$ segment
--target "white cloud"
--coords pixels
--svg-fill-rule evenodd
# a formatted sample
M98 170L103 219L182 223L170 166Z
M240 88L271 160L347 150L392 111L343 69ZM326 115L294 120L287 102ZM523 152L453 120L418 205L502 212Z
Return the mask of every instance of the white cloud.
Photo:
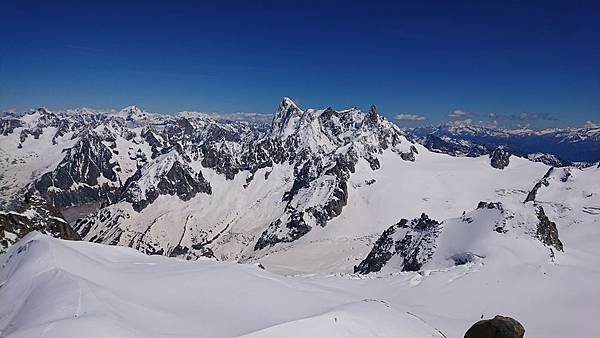
M591 121L588 120L584 125L584 127L589 128L595 128L600 127L600 123L595 123Z
M547 113L527 112L523 112L518 114L507 114L489 113L488 116L491 119L497 120L514 121L532 121L536 120L555 121L558 119L552 115Z
M472 114L468 112L460 110L455 110L449 113L448 112L448 117L455 118L463 118L470 117Z
M421 121L426 120L426 117L421 115L413 114L399 114L395 116L395 119L398 121Z
M448 125L453 126L459 127L473 125L474 123L474 121L470 118L466 118L468 119L460 120L456 120L448 122Z

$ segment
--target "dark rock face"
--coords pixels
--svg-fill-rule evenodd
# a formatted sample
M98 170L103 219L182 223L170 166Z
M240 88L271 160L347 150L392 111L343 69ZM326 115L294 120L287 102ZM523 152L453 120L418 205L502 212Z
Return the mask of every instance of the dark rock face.
M543 206L537 206L536 214L538 218L539 222L537 226L537 237L545 244L554 248L559 251L563 251L563 245L559 238L557 227L555 223L549 220L544 211Z
M465 333L464 338L521 338L524 336L525 330L521 324L513 318L498 315L491 319L478 321Z
M416 218L411 221L404 219L384 231L366 258L358 265L353 268L355 273L365 274L380 271L393 256L398 255L402 258L402 271L419 271L424 264L432 257L435 249L435 242L441 231L438 222L429 218L424 212L420 218Z
M545 174L541 180L537 182L527 196L523 203L530 202L528 201L533 201L534 203L538 190L543 186L548 186L549 184L548 179L552 173L555 167L551 167Z
M0 135L6 136L10 134L14 131L15 128L18 128L23 126L21 120L12 118L3 118L1 119L0 120Z
M286 236L278 236L276 233L282 223L280 218L270 224L268 228L263 232L255 245L254 250L260 250L269 247L281 242L292 242L303 236L311 230L311 226L307 225L303 218L304 214L303 212L295 212L290 215L289 221L284 225L288 229Z
M418 220L410 222L413 227L414 233L406 235L400 242L396 244L396 250L404 259L404 263L402 271L419 271L423 265L432 257L435 247L435 241L440 234L439 222L430 219L424 212Z
M64 158L56 169L41 176L35 183L35 187L42 195L56 207L78 206L87 203L99 201L117 201L117 187L105 184L100 184L98 180L102 177L112 182L117 182L117 176L115 171L116 163L111 161L112 157L112 152L107 146L103 144L101 138L95 133L86 131L81 135L81 139L71 148L66 150Z
M105 238L111 238L110 246L118 244L122 231L118 226L126 216L121 213L112 214L111 209L101 209L96 212L84 218L78 219L73 228L80 234L82 238L86 237L89 232L98 220L106 226L98 234L88 239L91 242L104 243ZM133 247L133 244L128 246Z
M211 187L208 181L205 180L201 172L194 174L193 171L187 169L179 162L175 162L164 178L163 176L158 183L157 188L159 189L159 193L163 194L176 195L185 201L190 199L195 196L197 192L204 192L210 194L211 192Z
M192 198L198 193L203 193L212 194L212 189L210 184L203 176L201 172L196 173L188 166L176 160L165 173L159 173L159 177L147 177L142 184L142 171L138 170L135 175L131 177L125 185L124 190L124 199L132 204L134 210L139 212L151 204L161 195L177 195L181 200L186 201Z
M503 206L501 202L490 202L480 201L477 206L477 209L496 209L502 212L504 210Z
M394 254L394 240L392 236L396 231L396 229L405 220L403 219L397 224L386 229L375 243L374 247L370 252L367 257L356 266L354 268L354 273L367 274L371 272L377 272L381 270Z
M510 154L506 149L502 147L497 147L490 155L490 160L491 166L497 169L503 169L509 165L509 162Z
M295 179L291 189L285 193L282 200L288 203L286 207L286 214L271 224L260 236L255 246L255 250L259 250L269 246L273 246L279 242L291 242L301 237L310 231L311 226L307 224L308 219L312 219L319 226L324 227L328 221L341 214L343 208L347 203L348 196L347 183L350 173L354 172L358 157L352 152L335 158L335 164L329 168L325 168L322 164L322 159L314 158L306 162L296 169ZM329 199L324 200L320 206L313 206L300 210L292 206L295 197L301 189L310 189L318 185L324 179L332 178L334 183L330 185L332 193Z
M22 200L14 212L0 212L0 253L4 251L7 247L22 238L28 233L32 231L37 231L58 238L70 240L78 240L81 238L62 217L59 211L46 202L34 188L26 192ZM7 234L13 234L15 238L8 237Z
M195 260L201 257L210 258L215 258L214 253L210 248L204 247L192 246L195 251L191 251L187 246L182 246L178 244L168 255L171 257L176 257L181 258L187 260Z
M414 162L415 160L416 148L412 147L410 152L401 152L400 155L403 160L408 161Z

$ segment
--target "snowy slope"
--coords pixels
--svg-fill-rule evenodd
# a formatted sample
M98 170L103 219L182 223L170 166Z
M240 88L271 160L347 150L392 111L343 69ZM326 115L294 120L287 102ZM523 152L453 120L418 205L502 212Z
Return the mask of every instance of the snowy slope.
M600 248L597 244L600 238L600 168L591 167L584 169L568 168L552 169L545 175L534 199L524 203L525 193L502 196L499 202L482 202L475 210L413 232L407 241L407 228L400 227L392 234L384 233L393 243L387 246L384 241L378 241L379 251L361 264L362 268L384 260L382 271L367 276L369 283L349 277L342 287L338 278L328 277L323 279L324 284L350 289L356 288L367 295L390 302L401 301L427 313L421 313L424 319L443 330L449 336L461 336L463 331L454 325L462 318L476 318L480 313L486 317L504 313L519 319L526 328L528 337L598 336L600 332L593 319L598 314L600 287ZM418 272L400 272L413 257L423 265L417 267ZM555 230L539 213L541 207L549 221L556 224ZM559 239L548 237L548 231ZM384 256L387 250L392 256ZM421 237L429 240L419 242Z
M52 144L52 139L56 129L51 127L36 139L32 137L27 138L24 142L19 142L19 134L13 133L6 136L0 137L0 185L2 188L0 191L0 207L8 206L15 195L35 179L40 177L44 173L55 168L63 158L62 151L65 149L74 145L76 141L70 139L70 135L58 138L56 144Z
M206 260L184 261L158 256L146 256L131 249L80 242L67 242L32 233L0 257L0 332L7 337L43 336L48 337L94 336L151 337L192 336L223 337L243 336L256 337L443 337L459 337L481 316L490 317L499 313L517 318L525 327L529 337L596 337L600 332L594 321L600 301L596 296L600 290L597 282L600 277L599 250L596 244L569 235L569 229L561 229L566 251L551 261L542 245L532 249L539 254L521 256L532 248L519 241L506 241L484 259L453 267L430 266L419 272L382 272L374 275L326 274L285 277L262 270L256 266ZM598 233L597 223L577 224L582 233Z
M384 302L364 299L355 294L316 285L309 281L278 276L253 266L203 260L190 262L156 256L147 256L128 248L121 248L81 242L70 242L53 239L37 233L31 233L0 258L2 265L0 272L0 334L4 337L108 337L232 337L242 335L250 337L421 337L443 337L439 332L414 316Z
M266 266L279 271L289 273L299 272L308 273L317 271L348 272L366 256L372 244L386 228L403 218L412 219L424 213L439 221L460 216L462 212L473 210L479 201L494 201L503 200L521 203L535 182L548 170L548 166L512 156L510 165L502 171L491 167L487 156L475 158L457 157L429 152L418 145L419 154L415 162L404 161L393 153L385 153L380 157L381 169L372 171L366 161L359 161L355 174L351 176L348 191L348 204L340 216L330 221L325 228L315 230L291 245L285 245L259 260Z

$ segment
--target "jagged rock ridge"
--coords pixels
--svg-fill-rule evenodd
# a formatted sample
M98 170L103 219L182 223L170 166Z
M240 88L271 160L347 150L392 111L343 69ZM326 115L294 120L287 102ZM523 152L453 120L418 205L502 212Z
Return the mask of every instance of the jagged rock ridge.
M146 113L134 105L118 112L100 113L83 111L56 113L41 109L27 116L21 143L25 147L29 146L28 135L41 136L52 128L63 128L55 136L58 145L66 144L57 166L34 179L35 188L56 208L76 210L100 209L77 222L76 229L88 240L125 245L164 254L202 247L227 231L228 224L215 224L213 229L206 231L193 228L195 240L185 246L177 243L168 244L155 237L154 230L165 225L159 214L153 217L141 235L123 225L124 220L141 217L135 213L149 213L153 203L161 196L175 196L184 203L200 194L209 195L243 176L244 188L250 190L254 180L269 181L272 171L292 177L291 181L273 181L282 191L278 203L283 206L280 212L260 222L268 222L255 237L240 239L255 250L262 250L284 242L292 242L302 237L315 227L323 227L332 219L339 216L348 202L348 181L359 161L366 160L373 171L381 167L378 157L389 150L405 161L415 161L418 154L416 148L397 127L378 114L374 105L367 113L355 108L340 111L332 109L300 109L290 98L283 98L269 129L238 121L216 121L204 115L184 114L169 116ZM215 175L225 178L225 182L214 185ZM258 171L265 173L260 177L255 176Z
M488 249L489 242L510 240L507 236L520 236L531 242L531 246L543 250L544 246L552 247L559 251L563 251L563 245L558 236L558 231L555 223L549 220L542 207L538 205L533 208L515 209L507 210L501 202L490 202L480 201L475 210L465 214L458 218L450 219L440 223L430 219L424 214L420 217L409 222L405 219L385 230L376 242L366 258L353 268L355 273L364 274L381 271L385 267L401 271L419 271L429 264L431 268L465 264L484 260ZM525 221L531 218L530 212L534 214L538 221L536 224ZM554 258L554 252L550 249L550 258Z
M379 239L375 243L374 247L369 254L359 265L354 267L354 272L364 274L380 271L393 256L399 256L400 260L398 268L402 271L418 271L430 259L434 252L435 248L435 242L441 230L439 222L431 219L424 212L420 217L410 221L403 219L383 232Z

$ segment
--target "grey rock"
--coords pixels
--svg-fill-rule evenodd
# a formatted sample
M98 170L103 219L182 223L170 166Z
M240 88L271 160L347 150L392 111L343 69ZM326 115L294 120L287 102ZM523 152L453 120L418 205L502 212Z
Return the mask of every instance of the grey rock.
M543 208L540 204L536 208L536 214L539 221L536 234L540 241L545 244L554 248L559 251L563 251L563 245L559 237L559 236L556 224L550 220L545 213Z
M482 320L472 325L465 334L463 338L521 338L524 336L525 330L521 324L513 318L497 315L492 319Z
M80 139L73 147L66 150L64 158L54 170L43 175L34 182L35 187L44 197L55 206L60 208L71 206L76 206L92 202L116 202L118 198L118 187L99 184L98 179L102 176L110 181L117 182L116 168L117 164L112 161L112 152L109 147L103 144L99 135L92 131L86 130L80 135Z
M542 186L548 186L549 184L548 179L552 173L555 167L551 167L545 174L542 178L542 179L537 182L536 183L532 189L528 194L525 199L523 203L529 202L532 201L534 202L538 191Z
M402 258L402 271L419 271L424 264L432 257L435 247L435 242L441 231L438 222L429 218L424 212L420 217L410 221L403 219L396 224L385 230L376 242L373 248L364 260L354 267L354 273L366 274L380 271L393 256L397 255Z
M497 147L490 155L490 160L491 166L497 169L503 169L509 165L509 163L510 153L503 147Z
M58 238L70 240L79 240L80 237L63 218L59 210L51 205L34 189L30 189L23 195L23 199L15 206L15 210L11 212L0 212L0 253L4 252L6 248L22 238L28 233L32 231L37 231ZM17 238L11 238L6 234L13 234ZM22 214L27 210L27 214Z
M480 201L477 206L477 209L496 209L502 212L504 210L503 206L501 202L490 202Z

